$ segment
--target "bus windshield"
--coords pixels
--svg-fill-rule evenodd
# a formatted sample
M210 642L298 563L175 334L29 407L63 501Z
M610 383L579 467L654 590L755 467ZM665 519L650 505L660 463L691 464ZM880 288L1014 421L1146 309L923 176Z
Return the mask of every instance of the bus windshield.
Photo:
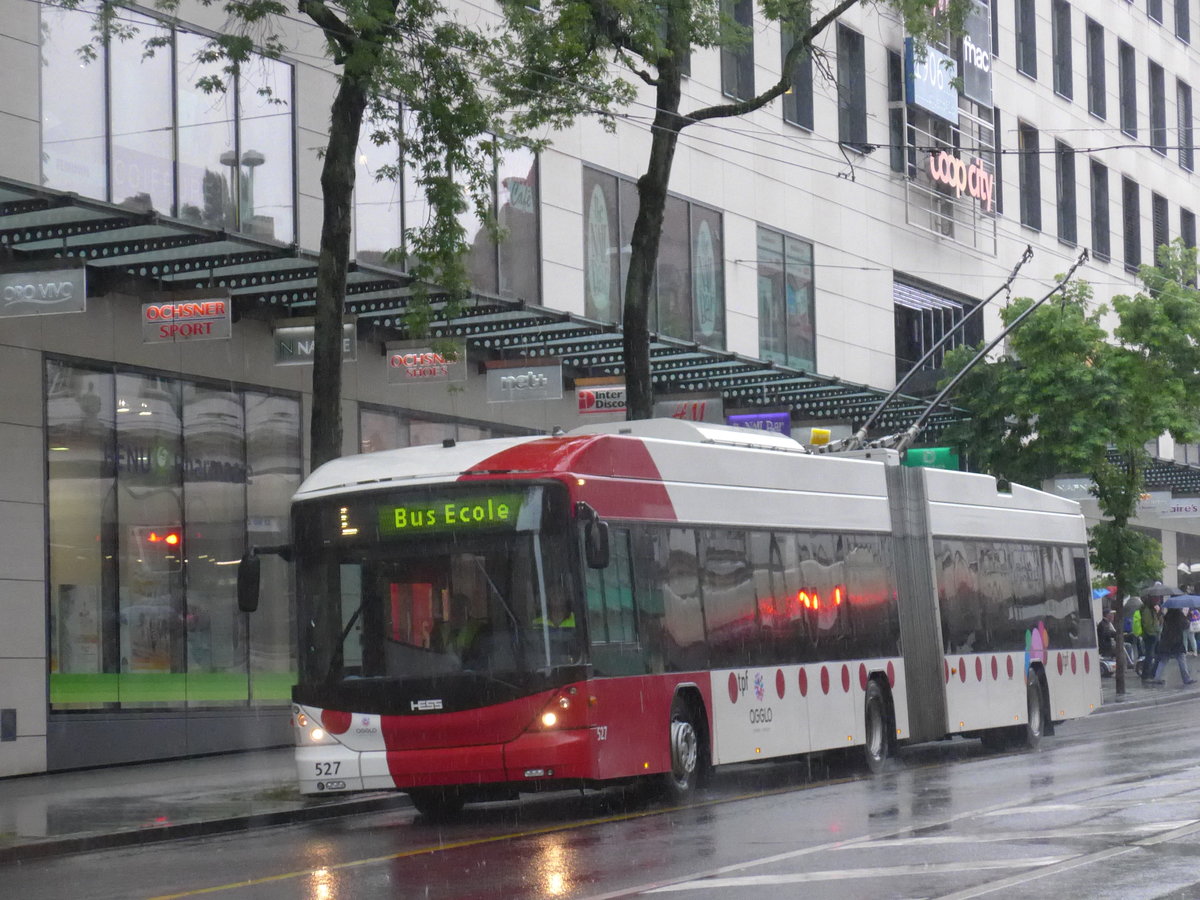
M301 682L327 685L362 680L407 680L471 673L503 681L520 680L521 674L581 663L582 647L571 599L575 546L565 522L556 517L551 531L506 529L499 533L451 532L396 539L388 534L355 534L353 540L325 541L317 552L304 554L305 542L300 545L301 586L307 636ZM318 521L301 522L300 535L322 533ZM521 496L524 503L541 505L541 487ZM408 508L429 508L429 500L416 500ZM528 519L542 525L546 515ZM409 501L391 496L391 505ZM335 510L345 516L346 506Z

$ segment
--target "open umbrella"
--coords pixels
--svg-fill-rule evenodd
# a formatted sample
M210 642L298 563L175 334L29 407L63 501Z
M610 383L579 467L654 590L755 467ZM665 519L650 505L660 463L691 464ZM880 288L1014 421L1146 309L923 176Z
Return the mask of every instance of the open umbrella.
M1161 584L1163 583L1157 583L1140 592L1140 596L1145 597L1156 597L1160 598L1177 596L1184 593L1178 588Z
M1181 609L1200 608L1200 595L1186 594L1178 594L1166 598L1161 605L1165 609L1177 608Z

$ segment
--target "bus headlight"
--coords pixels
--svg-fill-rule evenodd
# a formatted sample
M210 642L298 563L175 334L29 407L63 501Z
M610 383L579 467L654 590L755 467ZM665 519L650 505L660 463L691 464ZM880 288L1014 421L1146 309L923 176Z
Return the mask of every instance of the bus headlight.
M555 726L558 720L557 714L551 711L547 711L542 715L541 720L543 726L547 728L551 728Z

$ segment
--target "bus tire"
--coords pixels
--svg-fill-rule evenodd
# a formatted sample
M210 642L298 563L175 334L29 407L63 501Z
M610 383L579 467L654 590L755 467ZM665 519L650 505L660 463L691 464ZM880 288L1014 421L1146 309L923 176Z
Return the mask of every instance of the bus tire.
M1025 725L1018 728L1019 736L1018 744L1028 750L1036 750L1040 745L1046 723L1041 677L1037 670L1030 670L1027 686L1027 721Z
M703 768L703 756L696 710L683 694L677 694L672 703L669 726L670 770L664 775L664 785L670 799L677 802L687 801L694 794Z
M878 682L872 678L867 684L864 702L865 725L864 756L868 770L873 774L878 774L884 770L889 755L890 745L890 727L887 700Z
M414 788L408 792L414 807L422 816L431 821L438 822L454 818L462 809L465 803L465 797L461 790L453 787L433 787L431 788Z

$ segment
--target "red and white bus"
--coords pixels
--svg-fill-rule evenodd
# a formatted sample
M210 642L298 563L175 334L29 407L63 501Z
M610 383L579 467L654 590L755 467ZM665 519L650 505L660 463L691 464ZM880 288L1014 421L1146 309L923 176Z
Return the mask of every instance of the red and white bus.
M314 471L294 497L292 554L297 568L301 668L293 696L299 778L304 794L387 789L407 791L420 811L443 815L470 801L553 787L592 786L655 775L675 794L686 795L710 766L859 746L877 770L897 744L957 735L1033 745L1058 721L1089 714L1101 699L1084 521L1073 501L1018 486L1002 491L990 476L902 466L894 450L815 455L785 436L674 420L650 420L584 428L571 433L420 447L338 459Z

